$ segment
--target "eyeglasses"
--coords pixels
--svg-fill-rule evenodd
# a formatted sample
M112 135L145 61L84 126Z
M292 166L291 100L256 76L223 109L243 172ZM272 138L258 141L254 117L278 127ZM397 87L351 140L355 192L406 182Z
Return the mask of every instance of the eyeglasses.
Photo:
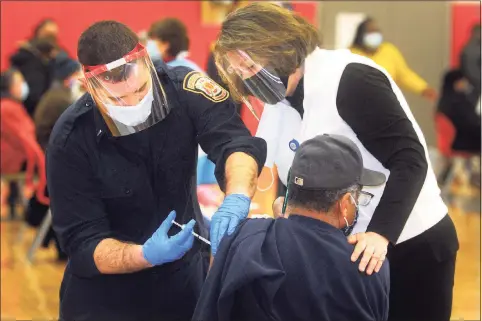
M358 204L361 206L368 206L370 202L374 196L374 195L368 192L362 191L360 191L358 197Z

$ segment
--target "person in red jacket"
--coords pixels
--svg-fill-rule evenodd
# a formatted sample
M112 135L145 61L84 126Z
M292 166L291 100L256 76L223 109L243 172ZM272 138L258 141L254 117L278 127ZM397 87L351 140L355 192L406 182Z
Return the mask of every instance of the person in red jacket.
M21 73L13 68L1 73L0 90L0 134L0 152L2 156L0 164L0 172L2 175L19 173L26 164L27 174L27 183L31 182L36 166L42 173L44 169L44 158L43 153L36 141L35 130L35 126L32 120L23 106L22 102L28 96L29 88ZM13 181L10 185L10 195L8 200L10 208L10 215L14 216L19 192L17 183Z

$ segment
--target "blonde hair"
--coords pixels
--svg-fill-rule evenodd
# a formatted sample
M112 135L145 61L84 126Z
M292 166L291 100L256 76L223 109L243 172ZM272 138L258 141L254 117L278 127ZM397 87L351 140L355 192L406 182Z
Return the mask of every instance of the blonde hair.
M302 64L305 58L321 44L319 34L315 27L296 13L272 3L260 2L254 2L229 14L223 24L214 48L214 56L217 65L223 80L229 87L231 94L235 100L239 100L248 94L241 80L237 77L230 77L225 71L225 55L229 52L238 50L246 52L256 62L268 61L270 67L277 71L279 76L290 76Z

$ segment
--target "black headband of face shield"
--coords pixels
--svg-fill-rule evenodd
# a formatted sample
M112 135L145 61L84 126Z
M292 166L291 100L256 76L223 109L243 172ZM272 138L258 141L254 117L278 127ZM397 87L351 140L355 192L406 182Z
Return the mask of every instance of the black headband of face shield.
M280 78L273 72L271 72L267 69L263 69L257 73L249 78L243 79L243 82L249 92L262 101L268 104L273 105L281 101L285 98L286 92L286 88Z

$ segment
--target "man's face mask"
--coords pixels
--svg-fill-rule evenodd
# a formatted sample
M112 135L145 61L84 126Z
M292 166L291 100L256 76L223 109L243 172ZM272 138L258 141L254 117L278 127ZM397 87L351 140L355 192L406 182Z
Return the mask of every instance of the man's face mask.
M141 101L137 105L131 106L121 106L109 104L105 104L108 113L112 118L121 123L128 126L136 126L146 121L149 116L150 116L152 107L153 99L154 101L153 95L152 86L147 93Z
M357 222L359 215L359 204L355 201L354 197L350 194L350 197L352 201L356 208L355 211L354 219L352 223L353 224L349 224L345 216L344 218L346 225L347 226L342 227L341 230L344 234L345 236L349 236L353 230L354 227Z

